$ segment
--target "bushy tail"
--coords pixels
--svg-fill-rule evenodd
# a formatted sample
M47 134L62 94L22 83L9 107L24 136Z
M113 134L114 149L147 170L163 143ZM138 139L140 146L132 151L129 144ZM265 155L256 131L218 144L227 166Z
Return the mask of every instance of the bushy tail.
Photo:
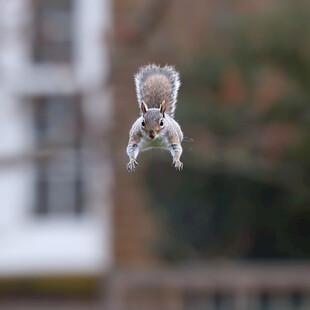
M178 73L173 66L169 66L167 65L163 67L154 64L150 64L139 69L135 76L135 80L136 90L139 107L141 107L141 102L144 101L148 108L158 108L164 99L166 102L166 113L172 117L174 117L174 114L176 106L178 92L180 85L180 78Z

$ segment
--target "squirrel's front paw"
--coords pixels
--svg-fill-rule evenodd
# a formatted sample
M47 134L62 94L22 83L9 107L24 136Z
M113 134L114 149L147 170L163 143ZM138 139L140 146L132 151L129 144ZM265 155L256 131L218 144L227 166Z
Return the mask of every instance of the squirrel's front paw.
M172 164L177 170L181 171L183 168L183 164L179 159L175 158L173 158L173 160Z
M127 167L128 172L131 172L135 171L136 167L138 166L138 162L133 158L129 160L131 161L126 165L126 169Z

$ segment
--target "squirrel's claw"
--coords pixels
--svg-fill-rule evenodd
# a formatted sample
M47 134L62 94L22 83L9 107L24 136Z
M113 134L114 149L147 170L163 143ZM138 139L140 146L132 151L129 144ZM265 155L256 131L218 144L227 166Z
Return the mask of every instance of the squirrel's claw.
M126 166L126 167L128 171L128 172L132 172L135 171L137 166L138 166L138 162L134 159L130 159L130 161Z
M178 159L173 158L173 160L172 164L176 170L181 171L183 168L183 163Z

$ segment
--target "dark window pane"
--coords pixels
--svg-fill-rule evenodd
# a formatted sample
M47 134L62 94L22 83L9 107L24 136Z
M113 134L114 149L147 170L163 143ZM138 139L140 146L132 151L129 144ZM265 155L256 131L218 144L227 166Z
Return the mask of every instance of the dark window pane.
M37 180L36 181L37 196L36 203L36 212L39 214L62 213L81 213L83 210L83 192L84 188L83 177L83 159L81 153L81 130L79 102L79 98L69 97L52 96L42 98L35 100L34 106L35 134L38 147L47 150L47 154L35 163Z
M72 61L72 26L73 22L72 1L68 0L57 1L37 0L34 6L34 18L33 31L34 35L33 50L33 57L35 62L55 62L60 63Z
M44 9L47 10L65 10L67 11L72 9L72 0L33 0L33 5L34 3L35 8L42 10Z

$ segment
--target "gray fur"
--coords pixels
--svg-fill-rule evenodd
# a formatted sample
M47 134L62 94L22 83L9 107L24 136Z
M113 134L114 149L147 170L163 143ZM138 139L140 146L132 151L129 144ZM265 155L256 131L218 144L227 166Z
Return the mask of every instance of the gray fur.
M154 64L150 64L141 68L135 76L135 80L136 90L139 107L141 111L141 102L143 101L147 104L148 108L158 108L164 99L166 102L167 108L166 113L172 117L174 116L177 100L178 91L180 86L180 78L178 73L173 66L169 66L167 65L163 67Z
M132 127L129 133L129 140L128 145L126 150L130 161L127 165L128 172L133 172L138 164L136 160L138 156L140 151L145 151L150 149L154 147L169 150L173 159L173 166L178 170L182 170L183 166L182 162L180 160L183 150L181 144L183 140L183 134L181 129L179 125L173 118L166 114L163 120L164 126L163 128L153 140L148 135L147 131L141 125L144 119L146 123L149 117L148 113L152 112L153 116L152 118L152 122L160 117L161 114L158 109L151 109L142 116L139 117L132 126ZM157 110L158 115L155 114L157 113L153 110Z
M129 133L129 142L126 150L129 158L129 162L126 166L129 172L134 171L138 165L137 158L140 151L144 151L154 147L165 149L170 151L173 160L172 163L177 170L183 170L183 165L180 159L183 150L181 144L183 140L183 134L179 125L174 119L174 113L176 105L177 95L180 85L179 74L173 67L169 66L161 67L153 64L140 68L139 72L135 75L135 79L137 94L141 115L134 123ZM160 106L165 99L166 105L166 112L164 108L165 105ZM142 111L141 106L142 100L145 104Z

